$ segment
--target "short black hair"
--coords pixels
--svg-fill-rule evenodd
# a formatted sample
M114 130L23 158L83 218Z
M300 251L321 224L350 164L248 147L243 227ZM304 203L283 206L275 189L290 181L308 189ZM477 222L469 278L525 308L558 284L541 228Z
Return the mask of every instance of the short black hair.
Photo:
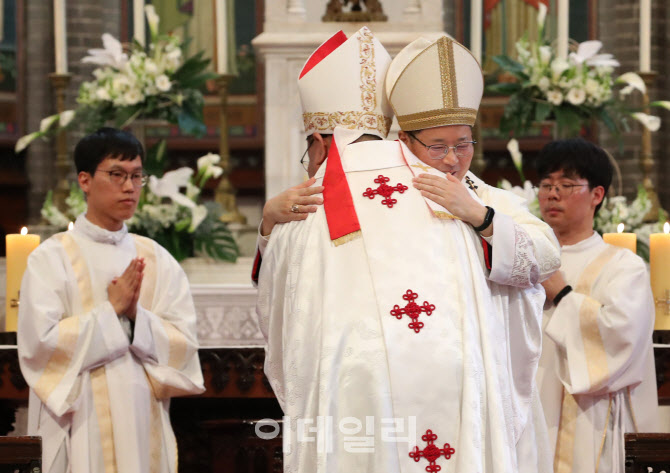
M123 160L134 160L138 155L143 163L144 159L144 150L142 145L136 137L130 133L122 130L109 127L103 127L81 139L77 144L74 151L74 160L77 172L86 172L94 174L99 164L106 158L113 158Z
M578 177L588 180L590 190L601 185L607 193L611 184L614 170L609 154L599 146L580 138L553 141L544 146L537 159L537 168L539 179L544 179L554 172L561 171L568 177ZM602 204L602 202L595 207L595 213L597 213Z

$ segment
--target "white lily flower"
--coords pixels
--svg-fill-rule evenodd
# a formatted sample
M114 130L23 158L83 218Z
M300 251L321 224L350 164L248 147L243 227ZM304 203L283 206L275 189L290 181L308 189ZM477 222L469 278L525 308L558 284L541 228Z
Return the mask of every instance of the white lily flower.
M152 36L156 36L158 33L159 17L156 13L154 5L145 5L144 9L150 31Z
M670 101L656 101L649 104L652 106L656 106L664 108L668 110L670 110Z
M150 175L148 184L149 190L158 197L168 197L176 203L185 207L191 208L195 207L195 203L185 195L178 190L187 186L193 173L192 169L187 167L183 167L176 170L165 173L161 179Z
M661 120L659 117L639 112L631 114L633 117L641 123L648 129L652 132L658 131L661 125Z
M197 159L197 167L198 171L205 169L212 165L218 164L221 159L220 155L212 153L209 153Z
M62 129L66 127L71 123L75 116L76 112L73 110L66 110L60 114L59 121L59 125Z
M111 35L107 33L102 35L103 49L98 48L88 50L89 56L84 57L82 60L83 63L91 63L103 66L109 66L120 69L128 62L128 56L123 51L121 43Z
M193 233L197 228L204 220L207 216L207 210L206 206L202 205L198 205L191 209L192 214L191 219L191 223L188 232Z
M567 61L561 58L557 58L552 61L551 66L552 76L556 81L560 77L562 73L569 69L569 65Z
M59 119L59 114L55 114L44 118L40 121L40 133L44 133L49 130L54 123Z
M514 164L517 169L520 169L522 165L522 154L519 149L519 143L516 139L512 138L507 144L507 148L512 158Z
M547 12L547 8L545 4L541 2L538 2L538 13L537 20L538 28L541 29L543 28L545 23Z
M637 74L633 72L627 72L618 77L615 81L615 83L620 84L627 84L627 86L619 92L623 95L627 95L634 90L639 90L643 95L646 91L646 86L643 79Z
M542 64L548 64L551 59L552 54L552 50L550 46L541 46L539 49L539 54L540 60Z
M15 153L19 153L25 149L30 143L40 136L40 132L34 132L24 136L20 138L17 142L15 146Z
M207 170L205 174L206 178L207 179L211 178L216 179L222 175L224 170L220 167L215 165L211 165Z

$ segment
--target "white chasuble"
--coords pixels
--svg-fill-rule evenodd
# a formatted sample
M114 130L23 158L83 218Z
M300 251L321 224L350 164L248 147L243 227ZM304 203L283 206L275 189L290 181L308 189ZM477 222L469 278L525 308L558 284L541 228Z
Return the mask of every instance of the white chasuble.
M117 232L110 232L94 225L82 215L77 220L74 229L48 239L31 254L22 284L18 331L18 347L21 370L30 387L28 434L43 437L43 471L48 472L177 472L177 448L169 417L170 396L199 393L204 390L195 334L195 312L187 279L178 263L161 247L151 240L127 233L125 227ZM146 265L135 323L117 315L107 297L107 286L124 272L131 260L137 256L144 257Z
M574 290L563 298L557 307L546 310L543 321L545 336L538 375L538 384L549 430L550 441L554 454L554 464L556 473L606 472L624 473L624 432L655 432L657 428L657 395L652 340L654 308L648 272L641 258L629 251L606 244L595 231L592 236L576 244L563 246L561 272Z
M322 208L304 221L276 226L264 255L259 284L258 314L268 341L265 371L293 429L283 431L289 447L285 453L285 472L423 472L440 466L442 472L550 472L545 429L533 380L540 351L540 316L545 293L538 284L558 267L558 246L549 227L528 213L516 196L491 188L469 173L472 195L483 204L495 207L492 270L485 266L481 237L468 225L456 219L435 217L448 214L448 209L432 208L412 185L411 152L398 142L373 141L351 144L336 130L335 136L361 230L343 243L333 244ZM323 176L323 166L316 176L318 186ZM391 194L382 184L396 189ZM356 431L354 417L362 426Z

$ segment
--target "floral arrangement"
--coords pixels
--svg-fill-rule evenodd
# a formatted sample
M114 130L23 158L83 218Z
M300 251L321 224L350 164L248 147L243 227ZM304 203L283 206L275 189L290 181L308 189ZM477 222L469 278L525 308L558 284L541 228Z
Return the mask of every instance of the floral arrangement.
M649 262L649 235L653 233L661 233L664 222L669 218L666 212L660 209L657 222L648 222L644 220L652 207L652 203L643 187L639 186L636 198L630 204L625 196L605 197L602 205L594 219L594 229L600 234L617 232L619 224L624 224L625 230L636 234L638 238L637 254ZM515 166L521 177L522 186L512 186L510 182L504 179L498 183L498 187L509 191L524 199L531 213L541 219L541 215L537 193L537 188L533 186L531 182L525 179L521 171L522 157L517 140L511 139L507 146Z
M516 43L517 61L503 54L492 59L513 81L494 84L488 87L489 91L511 96L501 121L500 130L504 135L512 131L519 135L528 131L533 124L549 119L555 119L558 129L558 135L563 137L576 136L584 124L596 119L603 123L613 134L618 135L621 128L627 127L626 120L629 115L654 131L660 127L660 119L640 112L631 112L621 100L634 90L645 91L644 81L636 74L630 72L620 76L615 80L613 76L614 70L619 64L611 54L600 53L603 44L597 40L582 42L566 59L558 57L545 33L546 6L540 2L538 18L538 42L531 42L526 34ZM659 101L650 105L668 107L669 102ZM614 91L616 83L624 86L618 95Z
M164 247L179 261L191 256L205 256L218 260L234 262L239 254L238 248L226 224L218 220L223 211L216 202L199 203L203 187L209 180L219 178L224 170L217 165L220 160L219 155L209 153L197 160L197 173L187 166L166 172L162 176L150 175L147 186L143 188L136 212L127 222L129 231L152 238ZM44 220L62 231L87 208L84 194L76 184L72 184L70 193L66 200L67 211L61 212L53 203L52 193L50 190L41 211ZM163 158L160 154L155 159L163 163Z
M23 137L16 143L15 152L20 152L37 138L50 136L61 129L82 125L88 133L110 122L118 128L128 126L137 118L165 120L177 125L183 133L198 136L204 135L206 128L203 122L203 111L204 101L201 91L206 81L215 76L205 70L210 61L202 58L203 51L185 60L182 54L182 43L178 37L158 34L159 18L152 5L147 5L145 9L150 31L150 40L145 48L135 40L128 51L124 51L122 44L108 33L102 35L103 49L89 49L89 55L83 58L81 62L94 64L98 66L93 72L94 79L81 84L77 98L78 108L44 118L40 124L40 130Z

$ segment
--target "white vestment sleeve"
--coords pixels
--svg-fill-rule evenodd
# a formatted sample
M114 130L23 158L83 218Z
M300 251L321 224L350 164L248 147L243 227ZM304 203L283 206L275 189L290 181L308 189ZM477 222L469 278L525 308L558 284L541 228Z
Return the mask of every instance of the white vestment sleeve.
M129 341L111 304L107 301L95 306L90 312L84 312L74 300L77 294L77 284L67 256L61 244L54 239L50 239L35 250L29 258L21 289L17 340L20 365L24 378L40 399L56 416L61 416L70 411L78 397L82 374L96 367L107 363L123 355L128 349Z
M200 393L204 391L202 374L198 354L198 345L196 333L196 314L187 277L177 262L160 245L154 244L156 255L156 284L150 307L142 307L139 303L135 323L133 340L130 349L141 361L153 386L155 395L161 399L180 395Z
M654 305L649 283L649 276L643 261L630 251L620 251L618 256L605 266L601 273L609 279L607 287L589 297L574 290L563 298L555 309L545 329L545 333L558 345L557 373L567 391L572 394L603 394L616 392L625 387L639 385L645 374L642 364L646 357L639 355L648 349L653 328Z
M260 329L266 341L264 371L283 410L284 408L284 387L282 358L284 353L283 340L284 313L288 303L285 299L285 290L289 274L289 265L290 251L288 238L272 238L264 253L263 262L260 271L256 312L258 316ZM282 224L275 227L274 232L281 233L286 225Z
M560 246L553 232L549 226L530 213L523 199L507 191L489 186L476 178L478 187L477 192L484 203L494 208L493 233L491 244L493 251L492 264L489 279L500 284L523 288L529 288L546 279L560 267Z

